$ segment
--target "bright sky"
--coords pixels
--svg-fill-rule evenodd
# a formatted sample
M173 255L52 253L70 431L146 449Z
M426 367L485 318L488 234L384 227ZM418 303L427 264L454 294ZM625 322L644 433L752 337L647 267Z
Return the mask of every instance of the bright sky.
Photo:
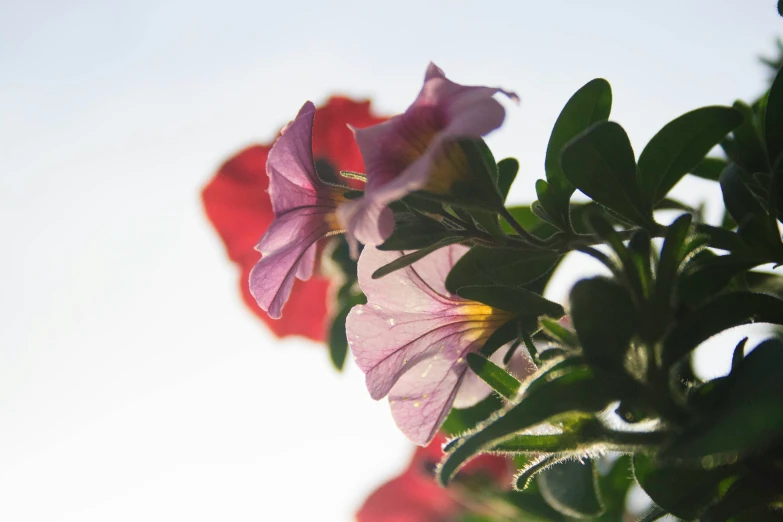
M5 245L0 262L0 519L11 521L167 521L348 520L372 488L405 467L410 447L394 426L385 403L370 400L359 371L351 364L342 376L331 369L324 347L298 340L277 343L239 301L235 270L200 210L199 191L224 158L247 144L269 140L306 100L323 101L331 91L373 97L379 111L401 112L417 94L427 63L433 59L455 82L501 86L519 93L523 104L509 107L507 125L489 140L497 157L517 155L523 167L511 197L518 202L531 201L533 181L543 175L544 152L552 124L571 93L594 77L607 77L614 89L613 119L623 124L638 150L667 121L698 106L755 98L764 88L767 72L755 58L773 53L775 36L783 31L772 0L476 2L455 1L333 2L140 1L130 3L73 1L0 2L0 233ZM715 188L693 180L677 188L690 203L716 197ZM559 273L552 297L562 298L572 275ZM584 272L583 258L574 258L567 266Z

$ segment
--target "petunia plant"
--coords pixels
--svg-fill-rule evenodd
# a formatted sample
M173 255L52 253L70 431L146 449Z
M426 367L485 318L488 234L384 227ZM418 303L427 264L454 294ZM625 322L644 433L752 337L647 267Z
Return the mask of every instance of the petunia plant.
M538 200L524 207L505 202L520 167L514 158L496 159L482 138L502 125L514 93L497 87L459 85L430 63L419 95L402 114L349 127L363 162L362 168L335 168L316 159L312 139L321 112L307 101L268 152L266 171L273 218L255 246L261 255L249 273L249 291L270 318L288 317L297 282L318 274L332 274L328 296L331 321L323 330L338 369L350 350L374 400L387 398L397 427L421 449L407 472L373 494L359 513L359 520L588 520L621 521L633 516L625 499L638 486L650 499L645 522L671 515L683 520L760 522L783 519L783 347L774 325L783 325L783 279L775 269L783 263L783 73L778 70L769 90L752 103L697 108L667 123L640 151L634 151L624 127L611 119L612 91L606 79L591 79L568 100L551 131L542 178L533 183ZM714 335L752 323L770 323L767 339L736 345L729 374L704 381L694 367L693 351ZM565 256L590 257L606 267L604 273L575 282L564 304L543 297L551 277ZM721 222L709 223L701 211L677 200L676 184L686 176L700 177L720 187L724 211Z

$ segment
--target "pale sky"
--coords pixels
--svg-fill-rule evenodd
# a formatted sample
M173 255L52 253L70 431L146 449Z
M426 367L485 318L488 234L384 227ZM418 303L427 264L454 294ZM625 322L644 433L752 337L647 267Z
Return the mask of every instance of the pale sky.
M372 402L352 361L343 375L333 372L324 347L299 340L277 342L239 301L235 271L200 209L199 192L221 161L247 144L269 140L308 98L318 103L334 92L372 97L379 112L402 112L419 90L427 63L432 59L457 83L499 85L520 94L521 106L508 105L506 125L488 140L498 158L514 154L523 165L511 196L516 202L530 202L534 180L543 176L544 151L553 122L572 92L594 77L607 77L615 91L612 118L625 126L637 151L666 121L699 106L751 99L763 91L768 73L755 58L774 53L774 38L783 31L773 0L551 1L238 2L140 1L119 5L115 2L0 1L0 233L5 246L0 259L0 493L1 521L166 521L349 520L368 492L406 466L411 447L393 425L386 402ZM691 203L717 197L716 186L689 180L676 193ZM574 273L590 270L582 258L571 258L549 295L561 300Z

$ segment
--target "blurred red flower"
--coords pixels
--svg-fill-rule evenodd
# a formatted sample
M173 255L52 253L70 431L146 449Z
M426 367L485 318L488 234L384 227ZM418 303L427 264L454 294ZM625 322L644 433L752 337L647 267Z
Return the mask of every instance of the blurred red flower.
M269 181L265 169L268 154L272 144L251 146L238 153L223 164L214 177L202 190L202 199L206 213L225 245L228 257L240 267L240 292L247 306L266 323L276 336L301 335L317 341L324 341L328 326L328 298L329 280L318 273L306 281L296 281L281 319L273 320L259 307L247 288L249 273L261 255L253 249L272 221L273 215L267 190ZM331 97L324 106L317 108L313 132L313 151L315 159L328 161L336 171L345 170L364 172L364 167L360 152L348 124L360 129L386 120L371 113L369 101L356 101L342 97Z
M442 434L438 434L428 446L417 448L409 466L401 475L382 485L368 497L356 515L356 522L445 522L454 520L459 514L466 512L466 507L459 499L457 487L443 488L436 483L433 470L443 457L442 446L447 440ZM500 456L483 455L473 460L461 470L459 476L482 475L489 478L488 482L499 488L506 488L511 480L513 470L509 460Z

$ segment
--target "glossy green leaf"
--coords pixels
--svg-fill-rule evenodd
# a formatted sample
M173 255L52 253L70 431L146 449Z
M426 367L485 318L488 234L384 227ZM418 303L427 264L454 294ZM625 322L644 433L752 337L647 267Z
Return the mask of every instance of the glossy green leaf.
M549 272L558 260L561 254L551 251L523 251L514 249L498 248L491 248L476 246L462 256L449 273L446 279L446 289L455 294L460 287L475 285L490 285L523 286Z
M566 177L573 185L595 201L607 207L629 220L640 225L647 226L652 224L651 207L643 201L638 184L634 153L627 135L621 126L613 122L603 122L596 124L569 142L562 154L562 168Z
M548 300L541 296L525 289L499 286L466 286L459 289L457 293L460 297L486 304L495 308L513 313L520 316L529 316L533 317L543 315L559 317L565 314L561 305Z
M762 205L754 196L743 181L741 172L736 166L731 165L721 174L720 183L726 208L738 225L738 232L743 239L750 244L760 246L768 251L772 251L780 247L781 242L777 227L773 231L772 223Z
M468 365L473 372L486 383L496 392L503 397L509 400L513 399L516 395L521 385L519 381L508 373L502 368L486 358L476 353L469 353L466 357Z
M551 379L537 379L542 382L533 381L520 402L498 413L497 417L491 422L477 426L476 430L461 438L459 442L446 457L438 471L439 480L443 485L447 484L459 468L469 459L494 443L498 443L518 431L534 426L556 415L571 411L596 412L603 409L622 392L614 378L590 367L564 365L562 370L556 375L545 372L540 375L551 375Z
M716 106L711 106L694 110L679 117L664 126L650 141L639 156L638 167L642 192L651 206L662 199L685 174L693 170L705 157L708 152L733 129L742 122L742 115L732 108Z
M742 115L741 124L733 130L733 147L729 148L732 153L729 157L742 167L747 173L764 172L769 172L769 164L764 144L760 131L756 126L754 120L754 114L751 107L741 101L734 102L734 108Z
M658 313L662 314L672 306L671 301L677 274L683 258L685 242L692 222L692 215L684 214L676 219L667 229L659 260L655 291L656 309Z
M588 359L606 368L622 368L630 341L637 328L638 320L635 308L626 290L614 281L602 278L582 279L573 287L569 298L571 305L571 318L582 345L585 355Z
M550 505L562 514L577 518L597 517L603 513L604 507L598 487L598 473L593 459L586 459L582 462L574 460L560 462L540 472L536 477L541 494Z
M749 269L768 262L767 257L760 257L756 254L732 254L721 256L717 256L708 251L700 251L686 267L678 280L679 296L681 301L691 307L696 306L705 300L712 297L727 286L732 279Z
M677 322L664 340L662 358L665 367L669 367L694 349L704 341L726 329L753 322L760 323L783 324L783 301L770 295L745 292L737 292L722 295L705 304Z
M514 158L506 158L497 163L498 177L498 190L503 200L506 200L511 187L517 175L519 168L519 162Z
M611 86L606 80L599 78L590 81L579 89L569 100L564 107L554 125L549 141L546 153L545 166L547 181L553 186L555 191L571 194L574 189L566 178L561 167L560 158L563 149L567 142L594 124L608 119L611 111L612 99Z

